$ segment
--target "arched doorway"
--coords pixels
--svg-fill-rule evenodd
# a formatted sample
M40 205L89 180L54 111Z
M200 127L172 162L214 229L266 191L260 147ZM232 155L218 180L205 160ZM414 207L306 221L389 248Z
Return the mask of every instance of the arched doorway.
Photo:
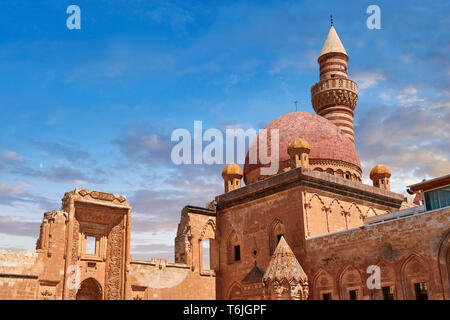
M92 278L88 278L81 283L80 288L77 293L76 296L76 300L102 300L102 290L101 286L96 280Z

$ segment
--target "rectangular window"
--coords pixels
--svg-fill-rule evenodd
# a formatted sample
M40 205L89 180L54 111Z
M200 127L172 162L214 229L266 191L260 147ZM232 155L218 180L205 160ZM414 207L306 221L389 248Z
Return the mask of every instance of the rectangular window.
M394 300L394 287L392 286L384 286L383 288L382 286L383 299L386 300Z
M332 300L332 296L331 293L323 293L322 296L322 300Z
M235 247L234 245L234 261L240 261L241 257L240 259L240 245L236 245Z
M432 210L433 210L450 206L450 186L445 187L429 191L424 192L425 198L425 202L427 211Z
M358 300L359 296L359 290L355 289L357 290L350 290L349 293L350 300Z
M86 234L86 244L85 253L91 255L95 255L96 253L96 239L97 241L96 237L92 236L87 236Z
M420 283L415 283L414 285L416 297L416 300L428 300L428 291L427 284L426 282L422 282Z

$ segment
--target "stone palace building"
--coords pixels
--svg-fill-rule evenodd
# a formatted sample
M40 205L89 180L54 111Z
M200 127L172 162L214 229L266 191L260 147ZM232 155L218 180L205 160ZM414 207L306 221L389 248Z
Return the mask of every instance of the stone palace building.
M369 174L374 185L363 185L361 164L354 143L353 118L358 96L357 84L348 77L347 65L349 57L332 25L319 57L320 80L311 87L311 100L315 113L299 112L288 113L271 122L266 129L279 129L279 173L264 177L261 163L249 164L248 157L243 169L234 163L223 168L224 192L205 207L186 206L182 210L175 243L175 263L155 258L149 261L135 260L130 255L131 207L124 196L76 188L63 196L61 210L45 212L35 252L0 251L0 299L304 299L450 299L450 220L450 175L421 182L408 187L408 192L417 195L413 205L406 203L403 195L390 191L390 170L384 165L376 165ZM370 285L379 269L379 286ZM259 149L256 141L250 150Z

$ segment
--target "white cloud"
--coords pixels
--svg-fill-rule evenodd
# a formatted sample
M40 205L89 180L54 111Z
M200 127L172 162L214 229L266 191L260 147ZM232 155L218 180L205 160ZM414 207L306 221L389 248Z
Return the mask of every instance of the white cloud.
M364 90L375 86L381 81L386 80L386 78L384 74L378 71L366 71L364 72L356 73L352 75L351 79L353 79L358 85L358 89L360 90Z
M19 187L12 187L2 184L0 184L0 190L4 191L6 194L11 195L20 195L25 193L23 189Z
M0 157L5 160L11 162L23 162L24 160L25 159L16 152L11 150L5 150L1 152Z
M413 87L408 87L403 90L403 94L408 95L413 95L417 93L417 89Z

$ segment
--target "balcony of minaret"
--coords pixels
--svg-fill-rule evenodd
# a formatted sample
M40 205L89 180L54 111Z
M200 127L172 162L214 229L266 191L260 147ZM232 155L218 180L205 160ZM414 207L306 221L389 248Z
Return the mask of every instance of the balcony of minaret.
M329 120L339 127L343 133L347 135L354 142L353 121L353 111L356 107L358 95L357 92L357 84L353 81L349 79L339 78L332 78L330 79L322 80L313 85L311 89L311 102L313 107L317 114Z

